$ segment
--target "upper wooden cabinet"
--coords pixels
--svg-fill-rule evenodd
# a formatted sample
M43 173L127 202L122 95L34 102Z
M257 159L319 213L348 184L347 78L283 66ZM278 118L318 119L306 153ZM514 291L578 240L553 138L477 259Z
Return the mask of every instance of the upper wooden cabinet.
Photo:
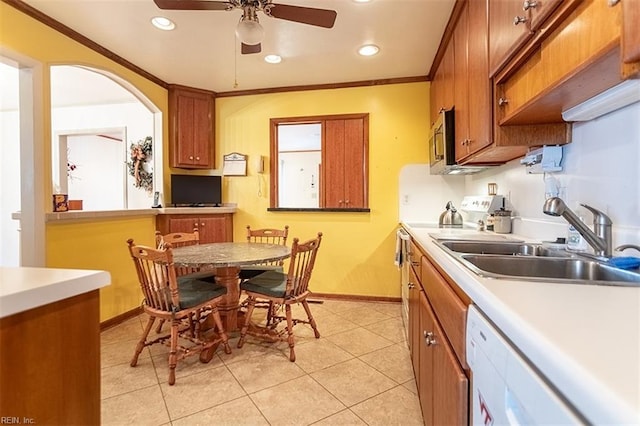
M560 4L563 0L488 0L490 34L489 49L490 75L493 76L509 60L516 54L518 50L542 25L551 12Z
M487 14L484 2L480 1L471 1L466 3L460 15L453 35L454 51L454 82L455 126L456 144L455 149L456 159L458 163L471 154L478 151L491 144L492 140L491 129L491 88L488 75L488 29L486 24Z
M622 56L625 63L640 62L640 31L638 28L640 21L640 5L637 0L622 0L622 16L623 20L622 43Z
M434 75L431 87L430 97L431 107L430 109L431 125L434 124L441 110L445 109L448 110L454 107L454 64L455 60L454 55L454 46L453 41L449 41L441 61Z
M170 146L170 162L172 167L191 169L214 169L214 92L173 85L169 87L169 124Z
M541 31L545 32L545 37L535 44L529 45L523 52L522 59L506 66L495 78L495 94L498 105L496 113L499 125L512 125L563 122L562 112L616 85L625 78L622 68L620 40L621 36L622 9L620 5L610 6L608 2L600 0L586 0L576 4L563 3L555 19L550 18Z

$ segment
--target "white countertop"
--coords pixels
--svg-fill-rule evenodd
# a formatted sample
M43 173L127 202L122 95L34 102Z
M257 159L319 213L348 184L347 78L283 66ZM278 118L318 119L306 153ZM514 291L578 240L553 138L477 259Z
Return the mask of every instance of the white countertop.
M626 287L553 283L484 278L473 273L434 243L430 234L442 230L405 225L414 239L469 296L473 301L558 390L591 422L597 424L640 424L640 287ZM455 230L473 235L480 235L475 231ZM508 238L519 238L509 233ZM528 242L532 239L520 238Z
M104 271L45 268L19 267L11 268L0 267L0 318L2 318L71 297L104 287L110 284L110 274Z

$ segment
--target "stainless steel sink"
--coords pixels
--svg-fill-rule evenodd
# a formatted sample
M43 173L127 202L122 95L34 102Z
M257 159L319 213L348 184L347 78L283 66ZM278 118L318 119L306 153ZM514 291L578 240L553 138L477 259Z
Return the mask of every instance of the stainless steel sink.
M516 242L492 242L470 241L441 241L436 243L454 252L462 253L477 254L509 255L518 256L542 256L565 257L572 257L570 253L563 250L552 250L540 244Z
M542 247L536 244L517 243L507 242L482 242L460 241L444 241L439 244L449 249L456 252L476 254L514 255L523 255L528 256L539 255Z
M464 263L468 263L467 267L482 276L498 278L510 278L517 277L529 280L555 281L560 280L570 282L617 285L627 285L640 286L640 274L633 272L612 267L598 261L576 258L528 257L499 256L466 254L459 257Z
M601 261L576 255L563 250L551 249L540 244L516 242L458 241L434 241L442 248L474 273L484 277L520 280L627 286L640 286L640 273L619 269L608 265Z

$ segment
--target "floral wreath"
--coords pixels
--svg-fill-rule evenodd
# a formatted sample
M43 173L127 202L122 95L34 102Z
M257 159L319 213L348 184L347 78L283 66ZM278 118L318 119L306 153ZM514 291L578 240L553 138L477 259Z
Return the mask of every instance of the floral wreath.
M147 136L146 138L130 145L130 161L127 163L129 174L135 178L134 182L134 186L138 188L142 188L148 192L153 191L153 173L146 170L144 166L152 154L152 136Z

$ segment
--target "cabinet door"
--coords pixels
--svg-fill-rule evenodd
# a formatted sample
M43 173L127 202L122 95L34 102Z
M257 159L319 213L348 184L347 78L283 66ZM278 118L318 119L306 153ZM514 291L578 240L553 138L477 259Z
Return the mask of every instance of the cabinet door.
M523 11L523 0L489 0L489 63L490 75L493 76L515 52L520 45L527 39L530 34L529 12Z
M181 89L170 89L169 96L171 163L172 167L191 168L213 168L213 133L214 105L213 95L204 91Z
M454 107L455 97L454 91L455 89L454 70L455 64L455 56L454 58L455 49L453 39L451 39L448 44L443 57L441 65L442 67L442 99L441 97L442 104L440 108L443 108L448 110Z
M190 233L194 231L194 228L199 228L199 221L197 217L191 216L185 216L183 217L169 218L169 233L180 232ZM202 239L202 236L199 237Z
M468 381L455 356L424 292L420 295L420 307L421 327L426 335L423 340L420 357L420 398L425 425L462 425L467 424L468 414Z
M640 21L640 5L638 0L622 0L622 58L625 63L640 62L640 30L638 30L638 24Z
M467 425L468 413L468 395L469 385L468 380L460 366L452 349L445 338L444 333L438 322L434 320L434 343L429 347L432 351L433 373L433 425ZM428 313L433 316L433 310Z
M466 147L467 154L474 153L486 147L492 143L492 84L489 78L487 10L485 1L469 1L468 6L468 26L467 39L468 63L467 67L468 77L468 107L469 117L468 121L469 131L469 141Z
M455 143L455 157L457 161L466 156L470 139L469 130L469 125L470 113L469 108L470 104L469 99L468 44L468 2L462 10L456 25L453 36L454 50L454 77L455 83L454 87Z
M408 329L409 339L408 343L410 348L410 352L418 389L420 388L419 378L420 374L420 358L419 354L420 348L422 332L420 321L420 293L421 285L412 267L410 269L409 294L409 320Z
M322 163L323 171L323 208L366 208L367 201L365 196L366 190L366 172L365 168L366 162L366 154L367 122L365 118L356 118L352 119L326 120L323 135Z
M228 218L223 215L213 215L208 217L200 217L198 220L198 228L200 235L200 242L203 243L225 242L232 241L228 231Z
M434 394L440 390L434 388L433 378L435 368L441 368L434 365L434 353L432 344L435 334L435 317L430 307L424 292L420 292L419 300L420 316L420 325L419 370L416 376L418 385L419 397L424 421L425 425L435 425L434 420L434 412L437 408L433 405L435 401Z

